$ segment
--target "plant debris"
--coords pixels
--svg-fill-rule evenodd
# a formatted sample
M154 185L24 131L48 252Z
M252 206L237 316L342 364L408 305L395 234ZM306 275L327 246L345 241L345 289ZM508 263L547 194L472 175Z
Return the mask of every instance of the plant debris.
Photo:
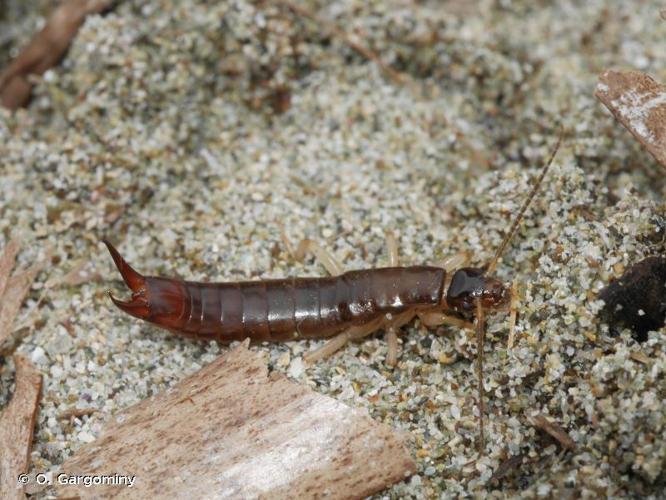
M104 485L92 489L82 486L62 488L60 494L79 495L84 498L112 495L119 498L132 497L204 498L214 492L221 497L248 498L363 498L413 474L415 468L402 436L387 425L374 422L365 411L351 408L333 399L323 396L276 373L270 375L261 354L248 350L246 342L179 383L168 391L129 408L108 425L97 440L83 447L62 466L68 474L116 474L137 476L132 488Z
M398 72L382 60L381 57L366 46L352 39L342 30L333 23L322 20L303 6L289 0L271 0L271 3L284 6L295 13L311 20L328 32L344 41L349 47L360 55L375 63L390 80L399 85L404 85L406 82L405 77Z
M559 442L561 446L569 450L574 450L576 446L575 443L560 425L550 420L544 414L538 414L529 417L530 422L536 427L544 431L553 437Z
M643 342L647 339L647 333L662 328L666 319L666 258L658 256L653 256L644 259L630 266L620 278L611 280L609 284L601 290L598 296L605 304L600 313L601 317L610 324L611 328L618 326L630 328L634 331L638 341Z
M596 90L595 95L653 156L666 169L666 86L661 85L644 73L636 71L617 71L609 70L600 75Z
M9 240L0 258L0 354L12 345L12 334L14 330L14 321L24 299L36 277L46 264L45 259L26 269L21 269L10 275L19 249L19 244L17 240Z
M25 498L23 488L19 483L19 474L28 474L33 437L33 432L36 415L38 409L42 377L35 367L23 356L17 355L13 357L16 370L16 388L13 396L7 407L0 413L0 498L8 500Z
M75 417L78 418L85 416L91 415L97 412L98 410L94 408L81 408L76 407L70 408L65 410L59 414L59 419L70 419Z
M112 4L112 0L66 0L53 11L42 30L35 35L30 42L0 75L0 105L12 110L26 105L30 99L32 86L30 75L42 75L45 71L54 66L61 60L68 48L72 38L75 36L87 15L104 11Z
M67 286L78 286L85 283L96 282L100 282L102 279L101 275L95 270L90 268L92 267L91 262L87 259L83 259L76 263L75 263L69 271L65 275L58 279L59 282Z
M0 257L0 308L1 310L2 299L12 271L14 267L16 256L20 248L19 242L15 239L11 239L6 245Z
M10 276L19 247L17 240L12 240L6 245L0 260L0 354L8 351L14 343L13 335L15 318L35 278L45 265L45 259L28 268L17 270Z
M352 38L334 23L323 19L301 5L289 0L271 0L270 3L287 8L296 14L314 22L326 32L340 39L353 50L378 66L381 70L394 84L405 87L411 92L415 99L423 100L422 90L412 79L396 70L366 45L356 40L361 38L358 33ZM465 133L460 129L456 123L442 115L441 117L447 128L451 128L455 134L457 139L467 150L471 159L490 169L493 165L490 159L470 142Z
M525 457L521 454L517 454L510 457L503 461L497 468L494 472L490 480L491 483L497 482L499 481L521 465Z

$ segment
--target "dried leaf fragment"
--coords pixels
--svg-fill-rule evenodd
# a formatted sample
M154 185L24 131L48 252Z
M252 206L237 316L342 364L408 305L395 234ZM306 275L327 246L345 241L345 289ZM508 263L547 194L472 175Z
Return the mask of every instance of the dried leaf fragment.
M266 364L259 355L241 345L167 391L127 410L108 425L97 440L83 447L62 466L67 473L137 475L132 488L107 485L90 488L70 486L60 488L60 495L132 497L243 498L361 498L376 492L414 472L414 463L405 449L403 438L388 426L374 422L365 411L354 409L275 374L268 377Z
M596 88L595 95L634 136L657 160L666 169L666 86L660 85L645 73L634 71L618 71L608 70L600 75Z
M0 498L8 500L26 498L23 489L18 482L18 476L27 472L29 468L33 434L34 423L38 406L42 379L40 374L26 358L18 355L14 357L16 369L16 390L11 400L0 416Z
M56 65L64 55L72 39L76 34L88 14L99 13L111 5L112 0L66 0L50 15L43 29L32 37L30 42L0 75L0 105L12 110L26 105L30 98L32 85L29 79L29 75L40 75L50 68Z
M554 438L565 448L570 450L574 450L576 446L575 443L562 427L558 423L551 421L543 414L539 414L528 417L531 423L536 427L546 432Z

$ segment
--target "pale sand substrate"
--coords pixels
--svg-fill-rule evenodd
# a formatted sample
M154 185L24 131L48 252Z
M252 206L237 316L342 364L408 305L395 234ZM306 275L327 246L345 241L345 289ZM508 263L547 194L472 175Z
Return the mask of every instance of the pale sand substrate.
M104 294L108 286L120 290L117 273L99 240L109 237L141 272L210 281L325 274L315 261L293 262L281 241L280 226L294 246L304 236L318 240L350 269L386 265L385 230L397 233L404 264L427 263L466 249L478 265L489 261L562 125L569 131L543 190L497 270L502 279L518 281L522 295L516 347L506 350L507 315L489 316L486 347L487 449L480 459L476 451L477 423L474 335L449 327L427 332L414 323L403 330L399 364L392 370L385 365L386 344L382 334L352 345L313 367L303 366L302 355L321 343L305 341L253 347L268 354L272 368L350 405L367 407L373 417L411 433L419 474L385 492L385 496L424 498L493 491L496 496L549 496L564 492L587 495L657 495L664 490L666 354L663 330L637 346L627 333L614 338L596 321L596 293L625 267L647 255L663 253L666 221L660 200L666 190L661 169L592 97L598 72L608 67L634 67L666 82L665 25L652 2L571 2L553 7L526 2L504 7L486 1L478 11L448 1L441 7L388 2L370 7L359 1L328 4L319 14L357 33L397 68L410 73L423 91L420 97L384 78L378 69L339 41L321 38L315 25L274 7L258 11L247 2L123 2L112 14L87 20L63 65L47 73L30 108L14 116L0 111L2 162L0 244L17 235L26 243L19 259L26 264L53 247L53 264L40 276L18 322L29 329L18 350L28 355L44 374L44 390L36 427L32 472L54 470L83 443L93 440L111 414L159 392L210 362L228 347L178 338L119 313ZM577 444L574 452L566 451L527 420L537 410L560 424ZM79 286L52 285L82 259L104 280ZM447 120L464 131L469 142L494 161L493 170L480 164L457 139ZM13 389L13 362L8 358L0 370L0 403L5 404ZM284 114L274 115L269 94L288 87L292 102ZM524 461L498 482L488 482L501 463L520 453ZM78 419L59 418L73 406L98 410ZM636 350L650 358L647 364L634 360Z

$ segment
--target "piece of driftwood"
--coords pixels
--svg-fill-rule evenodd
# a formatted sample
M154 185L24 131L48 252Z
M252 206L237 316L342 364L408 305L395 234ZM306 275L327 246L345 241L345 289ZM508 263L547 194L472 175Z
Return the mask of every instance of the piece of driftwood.
M16 390L10 402L0 415L0 496L3 500L24 499L25 495L22 485L19 481L19 475L27 473L29 468L34 424L39 401L42 380L40 374L28 360L21 356L14 356L16 371Z
M111 6L113 0L66 0L53 11L42 30L35 34L29 43L0 75L0 105L13 110L26 105L30 99L32 84L29 79L29 75L40 75L58 63L64 55L73 37L75 36L87 15L101 12Z
M661 85L646 74L636 71L615 71L609 70L600 75L596 88L595 95L634 136L657 160L666 169L666 86Z
M99 474L136 476L132 487L104 485L90 487L76 486L60 486L59 493L66 496L136 498L341 498L361 498L372 494L414 473L415 465L405 447L404 437L388 426L374 422L364 410L354 409L293 382L278 374L267 375L267 367L260 354L251 351L243 344L179 383L170 390L142 402L124 412L108 424L97 440L80 448L62 467L66 474Z

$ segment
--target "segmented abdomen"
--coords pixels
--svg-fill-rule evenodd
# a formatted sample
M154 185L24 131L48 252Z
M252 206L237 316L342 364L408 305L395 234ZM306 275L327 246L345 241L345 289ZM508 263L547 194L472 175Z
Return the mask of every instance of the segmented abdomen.
M174 329L190 335L224 341L245 339L279 341L303 337L318 338L328 337L353 325L361 325L387 313L399 313L418 306L433 306L441 303L445 273L440 267L413 266L351 271L336 277L314 278L297 278L249 282L211 284L191 282L184 282L185 303Z

